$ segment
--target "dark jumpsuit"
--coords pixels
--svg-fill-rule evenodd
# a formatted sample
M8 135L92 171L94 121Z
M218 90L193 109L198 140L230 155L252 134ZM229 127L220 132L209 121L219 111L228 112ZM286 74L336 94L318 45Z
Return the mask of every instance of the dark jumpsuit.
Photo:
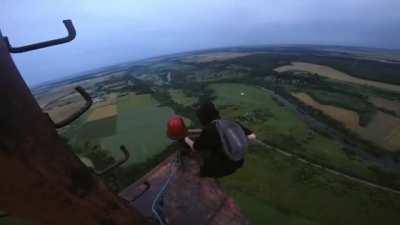
M194 149L200 152L203 159L203 164L201 168L200 175L206 177L221 177L226 176L231 174L243 165L244 159L236 162L229 159L224 152L222 148L222 144L219 135L216 125L217 124L212 122L203 128L199 138L195 140L194 145ZM242 128L245 134L245 135L249 135L253 132L239 123L238 123Z

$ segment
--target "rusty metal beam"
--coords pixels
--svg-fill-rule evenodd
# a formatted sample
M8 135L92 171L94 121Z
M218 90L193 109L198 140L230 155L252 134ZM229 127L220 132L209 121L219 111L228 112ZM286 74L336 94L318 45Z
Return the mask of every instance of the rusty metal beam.
M7 46L0 33L0 168L0 175L2 182L0 186L0 208L15 216L28 219L38 224L49 225L68 225L75 224L96 225L105 224L124 225L147 224L142 216L116 195L108 190L101 180L85 167L59 137L53 123L47 114L44 114L21 76L12 59Z

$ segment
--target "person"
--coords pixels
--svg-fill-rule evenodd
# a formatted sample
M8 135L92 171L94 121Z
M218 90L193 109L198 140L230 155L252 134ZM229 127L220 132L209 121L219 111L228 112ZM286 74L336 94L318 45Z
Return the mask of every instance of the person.
M199 137L195 141L188 137L185 137L186 144L193 150L200 152L203 162L200 171L200 176L207 177L214 177L216 178L230 175L243 165L244 161L244 158L238 161L231 160L223 151L223 146L215 121L221 119L220 114L212 102L208 101L201 105L197 112L196 112L199 120L203 127L203 129ZM248 139L255 139L256 135L250 130L239 123L236 122L243 130Z

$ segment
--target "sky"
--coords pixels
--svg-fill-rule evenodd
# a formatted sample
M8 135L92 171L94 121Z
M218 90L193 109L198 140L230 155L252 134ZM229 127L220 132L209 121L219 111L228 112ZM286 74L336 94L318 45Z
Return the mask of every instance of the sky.
M66 32L62 23L62 19L71 19L77 30L77 36L75 40L67 44L20 54L13 54L13 58L27 83L33 85L105 66L166 54L191 50L230 46L274 44L312 44L361 46L400 49L400 0L221 0L45 0L0 0L0 28L3 35L8 37L13 46L18 46L65 36Z

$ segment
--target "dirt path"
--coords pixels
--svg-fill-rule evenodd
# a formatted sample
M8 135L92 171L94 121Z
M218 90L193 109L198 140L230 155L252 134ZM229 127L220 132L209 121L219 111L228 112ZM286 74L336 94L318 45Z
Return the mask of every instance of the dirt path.
M395 189L378 184L372 182L365 179L359 178L353 176L337 170L331 169L319 164L310 161L302 157L284 150L278 148L267 144L259 140L255 140L255 142L265 147L281 154L288 157L294 158L299 161L303 163L319 169L321 169L327 172L353 181L364 185L378 189L396 194L400 194L400 190Z

